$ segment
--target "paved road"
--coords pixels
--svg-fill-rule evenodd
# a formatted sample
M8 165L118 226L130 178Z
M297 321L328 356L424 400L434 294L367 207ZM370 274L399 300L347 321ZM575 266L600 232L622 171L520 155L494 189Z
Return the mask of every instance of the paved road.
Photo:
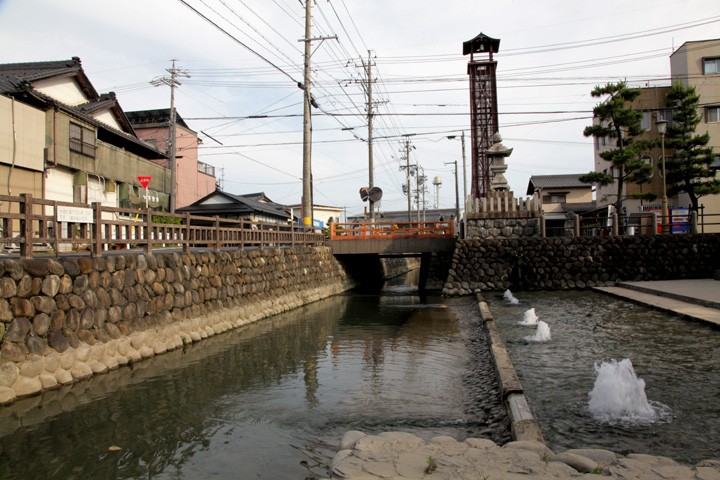
M593 289L632 301L677 314L686 318L706 322L720 326L720 281L711 279L690 279L685 280L650 281L642 282L623 282L613 287L598 287Z

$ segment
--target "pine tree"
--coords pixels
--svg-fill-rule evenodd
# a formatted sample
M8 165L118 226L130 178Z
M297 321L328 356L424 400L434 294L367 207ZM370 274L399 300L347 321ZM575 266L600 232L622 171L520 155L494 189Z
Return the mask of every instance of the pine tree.
M593 112L599 123L585 128L584 135L588 137L615 139L616 148L601 152L600 157L610 162L614 168L615 176L600 172L591 172L580 177L580 181L604 186L617 182L617 190L615 206L618 212L622 211L624 183L649 183L654 168L642 159L642 153L653 146L654 141L635 138L644 132L641 126L642 114L632 109L631 104L640 94L640 89L628 88L626 81L600 86L596 86L590 94L594 97L608 97L593 108ZM649 198L649 194L635 194L633 198Z
M680 82L676 82L666 96L668 107L672 109L672 122L668 125L665 141L666 148L675 149L674 158L666 160L666 178L668 195L673 196L683 192L689 196L693 210L698 211L698 199L703 196L720 193L720 180L715 177L715 172L707 168L713 159L713 150L707 146L710 140L709 133L696 135L695 130L701 119L697 110L700 99L694 87L686 87Z

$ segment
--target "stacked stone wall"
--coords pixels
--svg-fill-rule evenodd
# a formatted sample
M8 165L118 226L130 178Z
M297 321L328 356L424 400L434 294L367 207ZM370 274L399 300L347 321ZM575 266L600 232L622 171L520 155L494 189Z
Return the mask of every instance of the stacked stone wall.
M184 254L110 256L99 258L78 258L17 260L7 259L0 262L0 404L12 402L17 398L76 381L159 354L280 312L286 311L349 289L353 284L345 269L326 247Z
M538 217L524 218L491 218L493 215L487 215L488 218L468 218L467 238L472 239L519 238L540 237L540 220Z
M579 289L612 285L619 281L641 281L692 278L712 278L714 270L720 268L720 234L685 235L670 235L530 238L516 239L468 240L458 241L442 293L449 295L466 295L481 290L552 290Z
M384 258L380 259L383 270L384 279L392 278L403 274L420 267L420 262L418 258L412 257L399 257L395 258Z

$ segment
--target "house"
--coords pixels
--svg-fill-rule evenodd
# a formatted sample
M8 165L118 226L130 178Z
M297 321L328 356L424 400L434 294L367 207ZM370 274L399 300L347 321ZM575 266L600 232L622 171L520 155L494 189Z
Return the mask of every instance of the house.
M593 199L592 185L580 181L581 174L564 174L562 175L535 175L530 178L526 194L531 196L538 192L541 199L543 213L545 217L546 227L549 236L556 234L566 227L566 223L571 217L595 210L597 205Z
M189 213L202 216L218 216L222 218L250 220L260 222L286 225L292 221L290 215L272 205L239 195L231 194L220 190L216 190L187 206L177 209L177 213Z
M191 130L181 116L176 111L175 135L177 147L176 152L176 208L189 205L212 192L216 189L215 167L198 160L198 147L202 143L195 131ZM138 137L152 145L156 149L169 154L170 123L171 109L160 109L125 112ZM153 162L169 168L169 159L162 158Z
M339 207L320 205L313 205L313 226L317 228L322 228L327 227L327 225L331 220L336 223L340 222L344 211L344 207ZM286 207L292 211L294 216L299 216L302 207L299 203L294 205L289 205Z
M95 201L111 207L144 208L146 191L140 187L138 176L150 176L148 203L154 209L167 210L170 175L169 169L152 162L168 158L164 153L137 137L131 124L120 106L114 93L99 94L84 72L79 58L75 57L69 60L7 64L0 65L0 193L16 195L27 193L46 199L90 204Z

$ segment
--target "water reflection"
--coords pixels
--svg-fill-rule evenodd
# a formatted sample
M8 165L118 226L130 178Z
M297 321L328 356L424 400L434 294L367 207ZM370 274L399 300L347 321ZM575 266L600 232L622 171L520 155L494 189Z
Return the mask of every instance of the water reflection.
M507 440L506 417L498 403L497 387L492 379L490 361L478 346L485 343L470 304L442 304L438 298L421 299L404 281L388 287L384 295L354 294L334 297L199 343L75 385L48 392L0 409L0 479L54 478L239 478L297 479L326 477L326 465L335 451L336 443L346 430L359 429L372 433L391 430L409 431L427 437L440 434L463 438L472 435Z

